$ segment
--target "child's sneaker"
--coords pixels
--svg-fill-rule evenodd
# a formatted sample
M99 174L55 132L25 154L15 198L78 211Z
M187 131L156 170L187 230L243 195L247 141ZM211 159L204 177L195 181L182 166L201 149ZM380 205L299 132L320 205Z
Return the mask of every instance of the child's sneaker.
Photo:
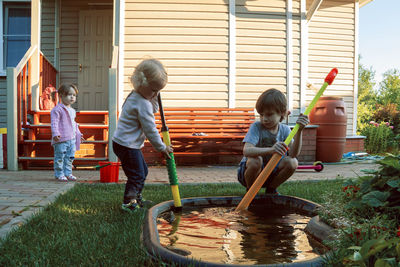
M122 210L133 213L134 212L140 208L136 199L132 199L129 203L125 204L123 203L121 207L122 209Z
M153 202L151 201L146 200L143 198L141 193L138 193L136 199L138 204L141 208L145 207L149 207L153 205Z
M68 179L66 180L72 181L76 181L77 179L74 175L70 174L72 175L65 177Z
M59 181L66 182L69 180L63 175L62 175L58 177L54 177Z

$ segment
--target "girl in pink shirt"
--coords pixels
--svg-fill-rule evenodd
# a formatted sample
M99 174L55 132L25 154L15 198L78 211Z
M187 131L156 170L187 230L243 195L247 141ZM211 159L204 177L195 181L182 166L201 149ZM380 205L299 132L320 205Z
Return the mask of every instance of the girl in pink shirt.
M51 110L51 121L52 141L51 143L54 149L54 164L55 178L61 181L75 181L76 177L72 173L72 164L75 158L75 151L80 149L80 142L84 140L76 122L75 123L76 111L70 106L76 102L76 98L78 91L75 85L71 84L62 84L58 90L58 93L61 98L61 102Z

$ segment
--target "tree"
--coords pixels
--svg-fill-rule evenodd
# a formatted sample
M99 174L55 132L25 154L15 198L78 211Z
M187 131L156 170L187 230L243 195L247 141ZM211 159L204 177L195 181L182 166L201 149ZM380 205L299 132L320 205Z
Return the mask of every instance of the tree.
M378 93L378 103L382 105L395 104L397 105L397 108L400 101L400 71L396 69L393 69L386 71L383 75L384 78L382 82L380 82L380 87Z
M371 104L375 102L376 93L375 93L374 89L375 83L374 78L375 80L375 71L371 68L373 67L367 68L359 62L358 73L358 103L365 102Z
M367 68L359 62L358 73L358 86L357 119L357 130L359 134L368 123L371 119L371 112L376 102L376 93L373 89L375 85L375 71L371 68ZM361 57L359 57L360 62Z

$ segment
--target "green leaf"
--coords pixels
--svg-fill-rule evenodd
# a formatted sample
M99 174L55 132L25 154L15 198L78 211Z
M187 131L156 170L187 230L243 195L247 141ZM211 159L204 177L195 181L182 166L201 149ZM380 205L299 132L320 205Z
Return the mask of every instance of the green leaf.
M392 167L400 171L400 160L396 157L392 156L388 156L383 159L378 161L378 163L384 165Z
M366 259L367 257L368 252L370 251L371 247L375 246L381 242L381 240L379 239L372 239L374 240L369 240L363 244L360 250L360 253L363 257L363 259Z
M388 185L394 188L400 188L400 179L396 179L398 180L391 180L387 182Z
M362 203L364 203L372 207L381 207L386 205L386 199L390 196L390 192L373 191L367 194L362 197Z
M397 255L400 259L400 242L398 242L398 245L397 243L396 248Z
M372 169L362 169L359 171L361 171L367 174L374 174L378 173L376 170Z

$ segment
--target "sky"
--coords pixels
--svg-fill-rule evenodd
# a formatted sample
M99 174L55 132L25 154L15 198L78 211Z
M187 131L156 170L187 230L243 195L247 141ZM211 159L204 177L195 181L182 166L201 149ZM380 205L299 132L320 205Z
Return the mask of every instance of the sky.
M375 80L378 84L382 79L382 74L388 70L395 68L400 70L400 0L374 0L360 9L359 16L359 53L361 56L361 64L376 71Z

